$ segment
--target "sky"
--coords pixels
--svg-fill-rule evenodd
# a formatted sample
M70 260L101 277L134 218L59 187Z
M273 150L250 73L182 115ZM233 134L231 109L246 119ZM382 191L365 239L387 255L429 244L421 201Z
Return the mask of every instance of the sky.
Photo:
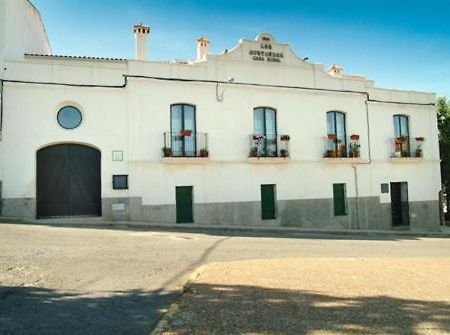
M326 68L335 63L344 67L344 73L363 75L374 81L377 87L405 89L433 92L450 98L450 0L389 0L295 0L216 0L212 1L174 0L31 0L41 13L54 54L130 58L134 58L134 36L131 27L138 22L152 26L149 41L149 60L196 59L196 38L204 36L210 39L210 52L219 53L236 46L240 38L255 38L259 32L270 32L278 42L288 43L300 57L309 57L310 62L323 64Z

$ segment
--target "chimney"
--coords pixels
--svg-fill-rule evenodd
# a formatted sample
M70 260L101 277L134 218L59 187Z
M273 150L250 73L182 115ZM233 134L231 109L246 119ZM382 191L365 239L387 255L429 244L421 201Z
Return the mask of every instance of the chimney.
M339 76L343 70L343 68L341 66L334 64L328 68L328 74L330 74L332 76Z
M209 41L207 38L203 37L202 37L197 40L197 61L202 61L206 60L206 56L208 51Z
M150 27L142 24L137 24L139 25L134 25L134 29L133 30L135 34L136 44L136 60L139 60L144 61L148 60L148 35L150 32Z

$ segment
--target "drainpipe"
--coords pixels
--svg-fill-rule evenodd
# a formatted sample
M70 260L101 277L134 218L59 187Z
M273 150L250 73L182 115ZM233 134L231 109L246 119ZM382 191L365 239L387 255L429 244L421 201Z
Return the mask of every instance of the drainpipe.
M371 165L372 161L371 153L370 134L370 130L369 111L369 107L368 102L370 101L370 97L368 93L366 93L366 98L365 102L366 110L366 115L367 137L369 162L363 164ZM359 204L359 195L358 178L357 167L356 165L352 165L353 170L354 174L355 192L356 200L356 229L360 228Z
M360 225L359 223L360 219L359 214L359 195L358 182L358 178L357 169L355 165L352 165L352 166L354 173L355 194L356 198L356 229L359 229Z
M3 79L0 79L0 142L2 139L3 121L3 93L4 83Z

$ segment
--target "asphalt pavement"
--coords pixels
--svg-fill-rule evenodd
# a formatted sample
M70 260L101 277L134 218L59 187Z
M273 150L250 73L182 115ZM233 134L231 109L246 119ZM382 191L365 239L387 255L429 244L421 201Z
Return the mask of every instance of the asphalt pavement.
M350 258L355 257L378 258L450 257L450 238L419 238L412 236L357 236L303 235L298 233L227 231L205 231L196 233L156 230L104 229L81 227L41 226L26 224L2 224L0 226L0 334L148 334L153 328L170 304L180 298L181 289L191 272L202 265L212 262L252 259L297 258Z

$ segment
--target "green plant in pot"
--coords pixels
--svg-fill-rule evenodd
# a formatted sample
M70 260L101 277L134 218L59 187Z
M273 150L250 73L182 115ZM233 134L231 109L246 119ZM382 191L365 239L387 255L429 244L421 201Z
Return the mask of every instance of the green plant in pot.
M208 149L204 148L200 150L200 156L203 157L209 157L209 153Z
M171 148L167 147L163 147L162 150L164 158L165 157L170 157L172 156L172 152Z
M288 150L285 149L281 149L280 152L280 156L284 158L285 158L289 156Z
M353 158L357 158L360 157L360 145L358 142L354 141L352 141L349 145L349 157Z

